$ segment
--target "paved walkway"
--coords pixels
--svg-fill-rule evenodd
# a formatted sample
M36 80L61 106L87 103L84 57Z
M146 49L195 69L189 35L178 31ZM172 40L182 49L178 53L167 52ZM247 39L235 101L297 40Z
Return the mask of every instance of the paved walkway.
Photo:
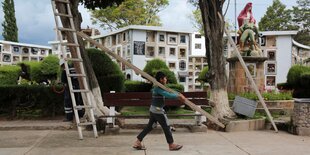
M235 132L228 133L209 130L207 133L191 133L186 130L179 128L174 134L175 142L185 145L182 150L175 152L169 151L163 134L150 134L145 138L144 143L147 147L147 151L138 151L131 148L136 136L140 130L122 130L119 135L101 135L97 138L93 138L93 133L89 131L84 131L84 140L78 140L78 133L74 130L18 130L0 131L0 154L3 155L64 155L112 155L249 155L310 155L310 137L295 136L285 132L263 131Z

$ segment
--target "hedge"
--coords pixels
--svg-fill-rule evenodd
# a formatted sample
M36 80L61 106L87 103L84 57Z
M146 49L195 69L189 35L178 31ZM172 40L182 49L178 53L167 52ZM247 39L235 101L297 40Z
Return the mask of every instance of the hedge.
M180 84L167 84L166 86L178 92L184 92L184 86Z
M128 92L150 92L150 91L152 88L152 84L139 81L132 81L129 80L125 81L125 91Z
M63 115L64 112L63 107L64 103L63 102L63 94L58 94L53 92L51 87L47 86L37 85L10 85L6 86L0 86L0 113L2 116L13 117L23 118L46 117L52 117L58 115ZM61 88L56 88L59 89Z
M41 71L41 62L30 61L28 62L22 62L27 66L28 70L28 73L29 71L31 81L35 81L35 82L39 83L44 80L44 77Z
M296 88L303 87L303 84L301 83L302 79L301 81L301 76L303 73L310 72L310 67L303 66L299 65L295 65L291 67L287 75L287 82L292 88Z
M0 86L3 85L16 85L17 83L18 78L21 70L19 66L1 66L0 69Z
M59 58L57 56L53 56L51 55L49 56L44 58L42 62L41 63L40 67L42 75L46 78L48 79L55 80L57 79L57 75L60 75L60 73Z
M159 59L154 59L148 62L147 63L143 70L145 72L149 74L150 75L154 74L153 73L153 70L160 70L164 69L169 70L168 66L166 64L163 60Z

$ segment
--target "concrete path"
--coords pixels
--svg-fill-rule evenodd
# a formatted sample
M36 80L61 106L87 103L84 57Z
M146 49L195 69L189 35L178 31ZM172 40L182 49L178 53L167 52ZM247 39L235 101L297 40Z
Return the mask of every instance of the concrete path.
M0 131L0 155L88 155L146 155L250 155L310 155L310 137L295 136L285 132L264 131L232 132L228 133L209 130L207 133L191 133L179 127L173 135L176 142L184 145L182 150L175 152L168 151L168 147L165 140L164 134L150 134L145 138L144 143L147 147L147 151L138 151L131 148L136 136L141 130L121 130L120 135L100 135L99 138L93 138L93 133L89 131L84 131L84 140L78 140L78 133L74 130L16 130Z

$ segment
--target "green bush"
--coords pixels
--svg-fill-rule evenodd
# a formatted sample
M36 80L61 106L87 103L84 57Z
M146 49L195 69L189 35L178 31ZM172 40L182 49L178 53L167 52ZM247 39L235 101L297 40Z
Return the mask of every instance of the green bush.
M31 62L23 62L28 68L28 69L30 76L31 81L35 81L35 82L39 83L44 80L44 76L41 71L41 62L29 61Z
M124 80L125 78L120 68L116 63L111 60L109 56L105 54L101 51L97 49L88 49L86 50L88 55L90 59L96 76L102 92L116 91L117 92L123 91L125 86L124 84Z
M150 91L152 88L152 84L143 82L141 81L134 81L126 80L125 83L125 91L128 92L150 92Z
M306 72L310 72L310 67L303 66L299 65L295 65L291 67L288 73L287 78L287 82L292 88L296 88L303 87L303 85L301 83L301 75Z
M287 83L278 83L277 86L278 89L281 90L291 90L292 89L290 85Z
M64 113L63 106L63 94L57 94L52 91L51 87L47 86L33 85L14 85L8 86L0 86L0 113L2 116L6 116L10 117L15 116L24 118L45 117L52 117L57 115L61 115ZM56 88L59 89L61 88Z
M301 74L301 84L303 87L304 88L308 88L309 90L310 86L310 70L309 72L305 72Z
M273 91L271 92L266 92L262 93L262 98L263 96L264 100L268 101L279 100L291 100L293 99L292 94L292 93L288 91L289 92L281 92L277 93ZM255 100L259 100L256 94L252 92L247 92L249 93L242 93L237 96L240 96L248 99ZM228 95L229 99L230 100L234 100L236 95L234 94L230 94Z
M42 62L41 63L40 67L42 75L46 78L49 79L54 80L57 78L57 74L58 76L60 72L59 60L57 56L53 56L51 55L49 56L44 58Z
M154 70L165 70L163 69L169 70L168 66L166 64L163 60L159 59L154 59L148 62L147 63L143 70L145 72L152 76L153 76Z
M184 86L180 84L167 84L166 86L178 92L184 92Z
M18 81L19 74L21 70L19 66L1 66L0 69L0 86L3 85L16 85L17 83L17 79Z

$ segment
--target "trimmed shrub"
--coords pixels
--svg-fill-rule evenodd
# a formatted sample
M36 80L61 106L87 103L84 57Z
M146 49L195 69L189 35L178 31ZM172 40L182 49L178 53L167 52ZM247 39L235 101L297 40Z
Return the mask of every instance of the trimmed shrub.
M39 83L44 80L44 77L41 71L41 62L29 61L31 62L23 62L27 67L29 72L31 81L35 81L35 82Z
M301 74L301 85L304 87L302 88L306 88L309 89L310 87L310 70L309 72L305 72Z
M264 99L265 100L271 101L276 100L291 100L293 99L292 94L291 92L283 92L277 93L273 91L274 92L266 92L262 93L262 96ZM237 95L248 99L255 100L259 100L256 94L252 92L247 92L249 93L244 93ZM230 100L234 100L236 95L234 94L228 94L229 101Z
M167 84L166 86L178 92L184 92L184 86L180 84Z
M63 115L64 112L63 107L63 94L57 94L52 91L51 87L47 86L35 85L13 85L9 86L0 86L0 114L3 116L14 117L25 118L48 117L52 117L58 115Z
M295 66L291 67L288 73L287 78L287 83L293 88L297 88L303 86L301 83L301 74L302 74L306 72L310 72L310 67L303 66L299 65L293 65Z
M125 86L124 84L124 80L125 78L119 66L114 62L110 59L110 57L101 51L97 49L91 48L93 49L88 49L86 50L89 57L91 61L92 65L93 68L102 92L106 92L113 91L119 92L123 91Z
M292 89L288 83L278 83L277 86L278 89L281 90L291 90Z
M60 72L59 59L58 57L50 55L50 56L44 58L42 62L41 63L40 67L42 75L47 79L49 79L53 80L57 79L57 74L58 76Z
M21 70L19 66L1 66L0 69L0 85L16 85L17 83L18 78Z
M148 74L153 76L154 71L152 70L162 70L164 69L169 70L168 66L166 64L163 60L159 59L154 59L148 62L147 63L143 70L144 72L148 73Z
M126 82L125 80L125 91L128 92L150 92L150 91L152 88L152 84L139 81L131 81L127 80Z

